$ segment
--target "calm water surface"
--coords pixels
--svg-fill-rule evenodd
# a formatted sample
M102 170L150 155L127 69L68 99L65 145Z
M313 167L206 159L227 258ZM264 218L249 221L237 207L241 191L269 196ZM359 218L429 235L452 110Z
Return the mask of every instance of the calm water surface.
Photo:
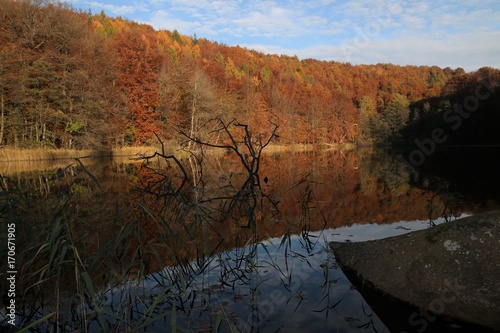
M142 331L245 332L359 332L387 332L395 328L394 322L409 321L405 316L381 320L377 314L383 304L367 303L361 291L352 285L338 266L328 246L329 241L359 241L382 238L425 228L471 214L498 208L498 193L489 185L487 197L462 191L471 183L462 176L456 177L440 168L427 167L416 173L407 169L400 159L386 153L360 150L354 152L322 151L269 153L263 156L258 187L249 188L245 171L231 154L206 155L201 159L183 159L181 169L174 161L153 159L144 165L124 159L104 160L81 160L82 164L63 162L56 165L19 165L18 172L12 164L1 171L4 191L28 187L38 202L19 219L39 223L49 218L64 199L65 208L74 215L72 236L84 262L88 263L92 290L86 293L87 300L71 307L78 314L85 310L88 331L125 331L138 326ZM44 300L36 299L34 304L44 304L35 312L34 319L54 311L53 296L50 291ZM58 287L62 295L71 295L72 283ZM27 226L18 228L20 239L34 231ZM66 330L76 329L76 315L64 325ZM27 320L21 314L17 321L21 327ZM41 325L39 331L49 330L49 326ZM474 170L488 179L480 170Z

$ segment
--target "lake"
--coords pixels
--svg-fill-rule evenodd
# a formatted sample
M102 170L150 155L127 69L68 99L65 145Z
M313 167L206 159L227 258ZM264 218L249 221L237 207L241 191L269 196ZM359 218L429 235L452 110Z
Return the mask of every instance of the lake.
M462 148L435 153L419 170L410 170L398 154L372 149L340 150L266 151L257 161L250 156L239 157L228 151L207 151L194 154L181 153L177 158L163 156L134 160L127 157L38 163L5 163L0 166L1 181L0 212L5 224L16 224L16 326L21 327L37 322L32 331L53 331L56 326L60 331L121 332L137 331L224 332L362 332L417 331L423 327L408 321L412 312L398 312L399 305L369 296L363 287L351 282L338 266L327 244L331 241L360 241L387 237L429 227L439 223L452 223L457 218L500 207L498 148ZM258 161L258 168L249 173L247 166ZM8 288L4 278L2 283L3 295ZM2 230L2 244L6 241L6 230ZM2 263L2 272L7 272L6 263Z

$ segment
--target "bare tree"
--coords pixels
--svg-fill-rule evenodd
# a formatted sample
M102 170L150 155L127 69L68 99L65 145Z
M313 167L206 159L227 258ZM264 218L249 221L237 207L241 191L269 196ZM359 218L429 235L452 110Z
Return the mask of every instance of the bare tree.
M203 115L213 110L215 103L215 95L212 89L211 83L205 73L201 70L196 70L193 75L189 83L190 93L189 93L191 117L190 120L190 128L189 137L193 138L193 137L197 136L197 133L200 128L200 123L204 122ZM192 145L195 141L191 140L189 142L189 147L191 150Z
M261 182L259 174L262 152L271 142L277 135L277 130L279 126L273 123L271 133L267 138L260 134L255 137L251 133L247 124L243 124L234 119L229 122L225 122L222 118L218 117L210 120L204 124L209 128L215 128L208 133L217 136L217 142L220 140L224 143L215 143L192 136L182 131L179 132L190 141L202 146L227 150L236 154L241 162L247 173L246 180L231 200L227 201L221 206L225 217L231 214L236 210L243 214L248 220L248 227L256 224L255 210L258 204L258 198L268 198L276 207L276 203L263 192L261 186Z

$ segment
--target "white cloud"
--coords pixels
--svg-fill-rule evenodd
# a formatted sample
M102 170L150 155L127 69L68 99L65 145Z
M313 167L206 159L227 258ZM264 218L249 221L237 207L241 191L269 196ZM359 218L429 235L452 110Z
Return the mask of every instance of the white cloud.
M401 20L405 23L406 28L411 29L410 31L414 31L417 29L419 30L424 29L427 27L427 23L425 18L420 17L416 16L408 16Z
M143 5L116 5L98 2L87 2L86 5L91 8L92 11L95 12L98 10L103 10L109 15L115 15L122 16L131 14L140 11L146 11Z
M401 1L397 0L320 0L316 1L296 0L148 0L141 2L137 0L124 0L121 5L102 2L90 2L92 9L104 9L108 15L122 15L133 20L141 15L140 21L149 24L158 29L176 29L187 35L194 34L231 45L246 45L266 53L295 54L302 58L313 58L364 63L389 62L401 64L422 64L458 67L472 70L485 65L500 67L498 60L500 34L500 2L496 0L484 0L477 2L466 0L444 0L437 2L426 0ZM80 3L82 9L87 9L89 5L82 0L73 0Z
M327 45L321 45L302 49L296 48L288 49L280 46L260 45L245 45L246 47L267 53L286 54L296 54L300 59L309 58L347 62L359 64L392 63L402 65L435 65L454 68L461 67L468 71L472 71L484 66L500 68L500 58L496 55L500 54L500 44L494 42L500 40L500 32L489 33L477 35L473 33L462 34L453 37L444 42L430 40L423 37L417 38L399 39L387 41L375 41L368 43L365 47L357 48L349 44L341 46Z
M172 30L176 29L180 32L184 34L188 34L187 32L195 31L203 25L197 21L187 21L179 18L168 11L164 10L160 10L156 11L154 15L148 23L154 26L159 29L163 29ZM210 31L210 27L205 27L206 31Z
M407 11L410 14L414 14L412 15L419 14L426 14L429 10L430 7L428 3L424 2L419 2L421 3L417 3L412 6L410 4L410 6Z
M303 59L308 57L300 57L304 54L307 53L307 49L291 48L283 47L278 45L264 44L241 44L240 46L248 49L253 50L267 54L287 55L292 56L297 56Z
M241 18L233 20L231 21L236 27L248 32L253 35L260 35L270 37L277 37L285 35L288 36L296 36L302 33L304 29L297 21L293 19L293 12L277 7L266 9L266 12L258 11L253 11Z
M303 17L299 19L299 22L303 24L305 27L312 28L317 27L321 27L325 26L328 22L329 21L325 18L317 15L312 15L314 16Z
M219 0L215 1L212 1L207 8L208 11L213 13L216 17L228 19L231 17L237 16L240 8L241 1L225 0Z

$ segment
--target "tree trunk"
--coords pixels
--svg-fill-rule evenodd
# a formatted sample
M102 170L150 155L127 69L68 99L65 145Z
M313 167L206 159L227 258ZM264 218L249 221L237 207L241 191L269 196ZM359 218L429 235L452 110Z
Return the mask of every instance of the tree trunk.
M192 107L191 114L191 120L190 137L193 138L195 133L195 117L196 109L197 83L196 78L195 81L193 91ZM190 140L188 146L191 151L193 145L194 144L192 140Z
M195 100L193 99L192 105L191 116L191 120L190 137L192 138L194 137L195 121L195 113L196 109ZM192 149L193 143L194 145L193 141L190 140L188 145L189 149Z

